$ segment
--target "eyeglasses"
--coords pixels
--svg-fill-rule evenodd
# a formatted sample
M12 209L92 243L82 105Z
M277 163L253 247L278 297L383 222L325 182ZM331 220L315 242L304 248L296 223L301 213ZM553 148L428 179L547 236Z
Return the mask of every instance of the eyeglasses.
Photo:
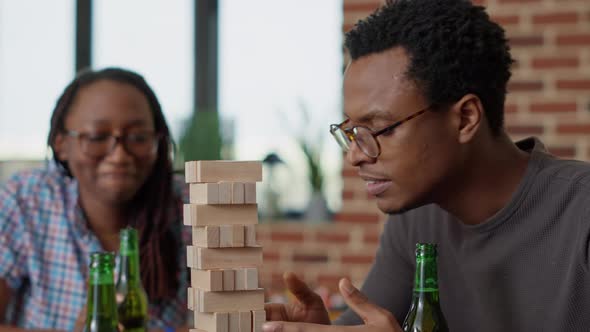
M98 134L83 133L66 129L64 132L68 136L76 138L83 153L91 157L102 157L112 152L118 143L121 143L124 149L130 154L136 157L145 157L154 154L157 150L161 135L150 131L122 134L124 135Z
M409 116L386 127L380 130L375 131L363 126L356 126L349 128L343 128L343 126L351 120L348 119L339 124L334 124L330 125L330 132L345 152L348 152L353 141L357 143L358 146L364 154L371 158L377 158L381 152L380 145L376 137L389 132L392 132L395 128L408 121L415 118L431 109L432 105L431 105L423 109L414 113Z

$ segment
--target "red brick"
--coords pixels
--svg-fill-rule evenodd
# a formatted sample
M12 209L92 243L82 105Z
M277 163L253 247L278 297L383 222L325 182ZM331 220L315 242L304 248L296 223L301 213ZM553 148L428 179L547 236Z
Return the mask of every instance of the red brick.
M560 12L562 13L541 14L533 16L533 24L563 24L576 23L579 21L579 17L578 13L574 12Z
M558 89L563 90L590 90L590 80L558 80L556 84Z
M377 232L366 232L363 237L363 241L366 243L375 244L379 243L381 234Z
M270 237L272 242L303 242L304 238L303 233L299 232L292 232L276 231L272 231Z
M510 126L506 126L508 127L506 129L509 134L520 135L539 135L543 134L544 130L544 126L526 125L514 125Z
M294 254L293 257L293 261L295 262L316 263L324 263L328 261L328 257L325 255L317 254L319 255L301 254Z
M518 15L492 15L491 20L503 26L512 25L518 24L520 21L520 16Z
M355 25L356 24L352 24L348 23L347 24L343 24L342 28L342 32L346 33L347 32L351 30L352 30Z
M271 252L264 250L263 253L263 260L266 262L275 261L279 261L280 257L280 254L276 252Z
M511 92L526 92L541 91L543 88L543 82L541 81L513 81L508 83L508 90Z
M344 12L357 11L367 12L368 15L370 13L381 6L381 1L377 0L378 1L363 3L346 3L346 1L344 1L343 10Z
M576 148L572 146L568 147L548 147L548 151L552 154L558 157L563 158L574 158L576 155Z
M338 222L357 223L377 223L381 220L381 216L377 214L348 213L338 213L334 216L334 220Z
M561 134L590 134L590 124L562 124L557 126L557 132Z
M504 111L506 113L516 113L518 110L518 106L514 104L507 104L506 106L505 104Z
M561 35L557 36L557 45L562 46L586 46L590 45L590 33L586 34L577 34Z
M323 243L325 242L330 243L348 243L350 240L350 235L347 233L340 233L332 232L322 231L317 233L316 238L317 241Z
M341 258L341 262L344 264L372 264L374 260L374 256L372 255L343 255Z
M530 111L534 113L553 113L574 112L577 110L577 105L575 102L571 102L563 103L554 102L552 103L533 103L530 107Z
M577 68L580 62L577 57L541 57L532 59L532 67L536 69L544 69L565 68Z
M509 43L511 47L523 47L542 46L544 43L544 39L542 35L534 35L530 36L515 36L509 37Z

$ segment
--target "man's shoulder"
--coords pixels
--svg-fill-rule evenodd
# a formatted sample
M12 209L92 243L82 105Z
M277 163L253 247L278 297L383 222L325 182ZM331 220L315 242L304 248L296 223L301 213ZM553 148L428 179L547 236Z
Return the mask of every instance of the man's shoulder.
M543 166L538 175L540 177L537 181L544 181L569 185L574 185L578 186L585 191L590 189L590 163L585 161L553 158L548 158L544 160Z

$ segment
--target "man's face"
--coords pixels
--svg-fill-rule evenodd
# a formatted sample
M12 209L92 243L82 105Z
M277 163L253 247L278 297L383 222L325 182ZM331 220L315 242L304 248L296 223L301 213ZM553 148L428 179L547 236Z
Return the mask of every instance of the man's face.
M60 134L56 146L60 159L66 161L73 175L78 181L81 194L87 195L92 199L115 205L124 204L134 197L151 172L156 158L156 150L149 154L140 156L134 155L125 149L119 141L112 151L102 156L93 156L84 152L78 138ZM136 88L131 85L107 80L101 80L80 89L71 106L65 121L66 130L74 131L95 137L103 135L131 135L155 131L151 110L146 97Z
M436 201L436 196L450 192L444 188L449 184L455 165L459 165L460 149L453 131L452 119L445 110L435 112L429 111L377 137L381 152L377 158L370 158L359 149L355 142L345 157L352 165L359 168L359 174L367 184L367 191L376 197L378 208L387 213L400 212ZM413 82L407 79L405 75L409 59L404 49L398 47L383 52L362 57L351 63L347 68L344 79L344 109L346 117L350 120L344 127L363 126L375 131L382 129L403 118L429 106L427 101Z

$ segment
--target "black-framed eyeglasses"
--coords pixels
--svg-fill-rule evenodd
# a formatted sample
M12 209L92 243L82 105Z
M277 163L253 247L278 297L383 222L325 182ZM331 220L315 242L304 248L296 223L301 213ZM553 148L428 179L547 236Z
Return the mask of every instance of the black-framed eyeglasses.
M406 122L423 114L432 108L432 105L429 106L414 113L405 118L394 123L382 129L375 131L363 126L355 126L348 128L343 128L343 126L351 120L348 119L339 124L334 124L330 125L330 132L345 152L348 152L353 141L356 142L361 151L371 158L376 158L381 154L381 149L377 137L385 133L393 131L397 127Z
M107 155L114 150L117 144L121 143L124 149L130 154L136 157L145 157L156 153L162 135L151 131L145 131L128 133L120 135L115 135L102 133L98 134L80 132L71 130L64 130L64 134L77 139L79 145L83 153L91 157L102 157Z

